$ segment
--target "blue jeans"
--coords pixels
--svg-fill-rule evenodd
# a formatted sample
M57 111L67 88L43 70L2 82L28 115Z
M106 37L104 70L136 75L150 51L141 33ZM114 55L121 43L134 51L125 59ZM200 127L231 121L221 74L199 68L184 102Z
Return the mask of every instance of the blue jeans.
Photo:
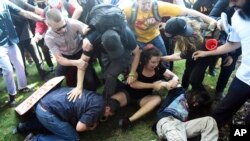
M230 86L227 94L217 106L214 111L213 110L212 116L216 121L219 127L221 127L229 121L233 116L248 99L250 99L250 86L240 80L236 77L235 77L232 82ZM245 121L248 125L250 122L250 117L248 112L248 115L245 120Z
M23 61L20 50L16 44L9 46L0 46L0 68L2 68L3 77L6 85L7 86L7 90L9 95L14 95L17 93L16 88L15 80L14 77L14 73L12 65L12 63L14 67L17 75L18 90L26 87L27 85L26 75L25 74Z
M167 55L167 51L163 40L161 36L162 35L158 35L158 36L154 38L154 39L147 43L139 42L137 42L140 48L146 47L144 46L150 43L157 47L161 52L163 56Z
M79 136L74 127L68 122L63 121L61 120L55 115L42 108L40 104L38 104L36 108L36 115L38 119L42 124L45 127L54 134L52 135L48 135L40 134L36 135L33 139L33 141L75 141L79 140Z

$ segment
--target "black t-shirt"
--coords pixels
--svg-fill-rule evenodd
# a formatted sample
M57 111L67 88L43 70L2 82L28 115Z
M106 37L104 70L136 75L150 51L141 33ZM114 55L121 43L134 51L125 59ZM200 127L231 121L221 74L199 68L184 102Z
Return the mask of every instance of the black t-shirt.
M155 68L155 73L152 77L148 77L144 76L142 72L143 72L143 66L139 65L137 69L138 76L137 80L141 82L148 83L152 83L159 80L163 80L165 79L164 74L164 73L166 70L166 68L161 65L161 62L159 66ZM153 89L152 88L150 89L137 89L131 88L128 84L126 87L126 90L133 99L137 99L138 100L148 95L151 95L153 93Z

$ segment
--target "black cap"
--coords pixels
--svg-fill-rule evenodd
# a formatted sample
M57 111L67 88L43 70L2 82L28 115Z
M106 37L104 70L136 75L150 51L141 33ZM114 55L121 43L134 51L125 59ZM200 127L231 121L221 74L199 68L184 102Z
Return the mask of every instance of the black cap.
M116 59L120 57L122 57L122 56L124 52L124 48L123 46L119 35L116 31L112 30L108 30L104 32L101 39L102 41L102 45L103 43L104 48L108 54L111 60L112 59Z
M166 22L165 31L165 32L173 36L179 35L186 36L192 36L193 32L193 30L191 26L187 24L185 20L181 18L180 18L175 17L170 19Z

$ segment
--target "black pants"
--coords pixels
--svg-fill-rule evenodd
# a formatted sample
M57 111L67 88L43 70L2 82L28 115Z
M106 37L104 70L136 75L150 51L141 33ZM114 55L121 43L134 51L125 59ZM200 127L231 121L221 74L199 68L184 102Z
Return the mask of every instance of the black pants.
M38 71L41 77L43 77L44 74L42 73L44 73L43 70L42 62L39 57L37 47L35 43L30 39L26 39L28 40L20 41L18 44L18 45L20 49L23 60L23 61L25 68L25 73L26 71L26 65L25 56L24 54L25 50L29 52L36 65Z
M216 121L219 127L221 127L225 124L230 120L231 120L233 116L240 108L250 97L250 86L247 84L243 82L236 77L235 77L232 82L230 86L229 90L225 98L220 102L212 113L212 116ZM249 113L245 120L247 124L250 124L250 118Z
M74 81L72 82L67 82L68 86L73 87L75 87L77 83L77 72L73 70L77 70L77 67L75 66L65 66L61 65L58 63L56 68L55 71L55 76L63 76L68 75L73 79L69 80L66 76L66 81ZM84 89L95 91L96 91L97 87L98 89L99 80L92 65L91 60L90 61L85 73L84 84ZM73 55L67 56L69 55L64 55L62 56L68 59L78 59L80 58L82 54L82 50L77 53Z
M108 99L114 94L116 90L117 84L118 78L117 80L118 75L122 73L127 71L129 66L130 62L131 59L126 59L126 57L118 59L112 60L109 59L107 54L103 53L99 59L103 70L103 74L102 78L103 78L105 82L104 86L104 90L103 95L107 103L108 101Z
M212 57L199 58L199 59L195 61L191 59L187 59L186 61L184 73L182 77L182 84L183 88L187 89L190 83L191 85L193 90L205 90L205 89L202 83L204 79L205 73L205 72L211 61L212 61L218 58L214 56L210 56Z
M48 47L45 45L44 40L43 38L42 40L41 40L36 44L40 47L41 47L44 58L46 62L49 67L53 67L53 63L51 59L51 55ZM39 53L42 58L42 55L39 51Z
M223 92L225 88L232 73L235 69L236 64L239 56L240 56L241 52L241 48L240 50L237 50L236 53L235 52L232 56L233 61L231 65L229 66L223 66L223 63L222 63L221 68L221 70L217 81L216 90L218 92ZM222 62L225 60L226 57L222 57Z

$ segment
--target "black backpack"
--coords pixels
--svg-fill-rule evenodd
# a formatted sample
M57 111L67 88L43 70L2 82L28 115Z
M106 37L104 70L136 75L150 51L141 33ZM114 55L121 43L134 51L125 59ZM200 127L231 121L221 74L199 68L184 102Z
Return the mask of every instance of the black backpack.
M87 24L91 27L95 29L97 31L101 33L103 33L107 30L111 29L116 31L119 33L123 33L125 32L126 24L126 20L124 12L119 8L113 5L107 4L99 4L101 5L97 5L91 10L89 15Z
M83 9L83 11L80 18L78 19L84 23L87 23L87 20L90 12L94 6L98 5L103 3L103 0L77 0L79 4L80 4Z

